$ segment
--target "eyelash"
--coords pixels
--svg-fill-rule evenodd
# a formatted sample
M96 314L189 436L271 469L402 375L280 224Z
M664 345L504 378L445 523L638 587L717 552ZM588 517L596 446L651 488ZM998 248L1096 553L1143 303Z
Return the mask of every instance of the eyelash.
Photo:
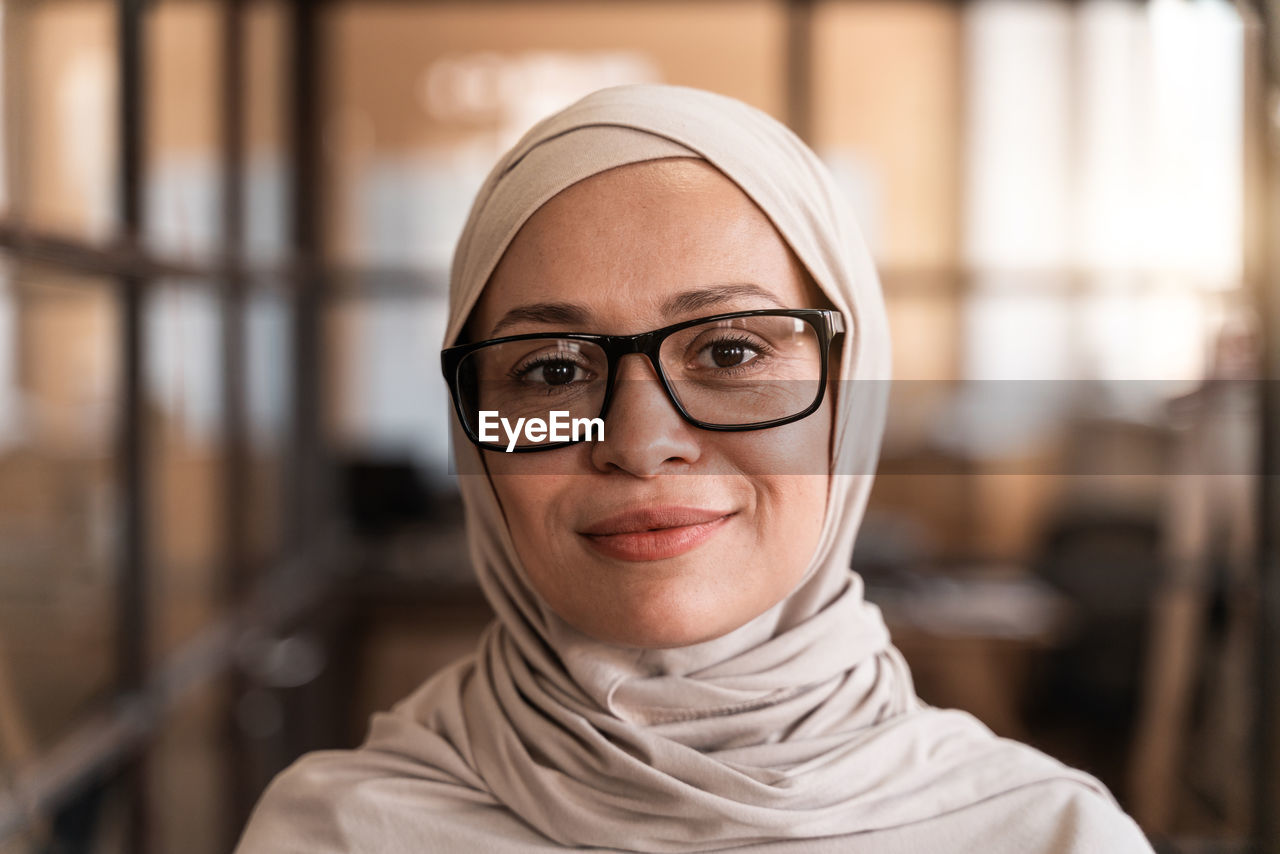
M563 362L574 364L577 368L589 373L589 369L570 358L559 354L547 354L536 356L512 369L509 374L512 379L523 382L529 373L541 366L554 363ZM548 386L548 393L556 387Z
M766 358L773 353L774 349L765 342L742 335L717 338L704 344L703 349L724 344L738 344L755 351L758 355L747 364L726 368L718 368L720 373L730 375L750 369L759 360Z
M758 355L749 362L742 365L715 369L722 375L736 375L760 366L756 363L772 354L774 349L765 342L743 335L726 335L707 342L702 346L702 350L719 345L740 345L753 351ZM512 369L509 376L516 381L524 381L529 374L541 366L561 362L568 362L585 371L589 369L570 358L560 354L546 354L534 357ZM565 386L549 386L544 390L549 394L555 394L566 390Z

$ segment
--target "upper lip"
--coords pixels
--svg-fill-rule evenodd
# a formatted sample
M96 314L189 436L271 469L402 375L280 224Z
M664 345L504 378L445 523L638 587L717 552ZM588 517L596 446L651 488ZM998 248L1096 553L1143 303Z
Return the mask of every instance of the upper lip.
M584 535L597 536L635 533L661 529L682 527L705 524L730 514L726 511L691 507L669 506L657 506L622 512L594 523L578 532Z

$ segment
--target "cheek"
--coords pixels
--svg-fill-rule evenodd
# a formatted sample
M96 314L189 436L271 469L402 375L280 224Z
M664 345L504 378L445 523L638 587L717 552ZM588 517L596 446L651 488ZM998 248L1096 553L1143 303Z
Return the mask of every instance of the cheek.
M517 550L521 556L541 551L544 546L536 521L529 514L529 508L542 506L547 497L548 484L544 478L499 475L492 477L493 487L508 524L511 535Z
M814 415L793 424L765 431L737 434L737 441L726 442L726 454L734 457L735 466L750 480L757 499L756 517L753 521L753 550L764 559L760 563L774 574L770 586L773 593L785 595L799 579L808 565L818 541L825 518L830 478L831 412L826 404Z
M530 454L508 454L484 451L486 465L494 490L510 529L512 539L521 560L531 574L540 574L541 564L554 564L566 549L562 534L567 525L555 523L568 517L570 503L582 492L585 480L581 475L583 462L580 458L587 446Z
M809 564L824 523L829 490L832 426L832 412L829 400L810 417L789 425L755 433L739 434L752 444L736 448L737 461L752 482L758 498L758 510L754 534L756 551L767 559L763 562L778 569L776 581L784 595L797 582Z
M757 546L761 551L785 554L787 563L806 565L816 543L825 517L829 478L824 475L784 475L757 479L757 491L762 497L760 502L761 510L756 532Z
M816 412L800 421L766 430L719 434L715 444L732 468L750 477L762 476L829 475L832 454L833 418L832 397L827 397Z

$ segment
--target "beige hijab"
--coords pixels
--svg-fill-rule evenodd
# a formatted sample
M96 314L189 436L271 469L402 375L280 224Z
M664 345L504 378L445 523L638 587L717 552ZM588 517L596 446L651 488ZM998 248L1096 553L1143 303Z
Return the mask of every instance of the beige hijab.
M868 496L884 423L884 393L890 373L888 330L879 282L867 247L820 161L796 136L769 116L730 98L682 87L642 85L603 89L539 123L498 163L478 194L455 255L446 345L454 342L502 254L525 221L544 203L572 184L619 165L673 156L704 158L740 186L768 216L846 322L841 380L827 516L812 563L798 587L777 606L723 637L688 647L652 651L600 643L562 622L529 587L490 482L484 474L460 474L475 572L497 615L474 653L431 679L390 713L375 716L363 748L308 756L278 778L260 806L239 850L245 853L271 850L522 851L578 846L651 852L711 851L758 845L758 851L946 850L952 843L978 845L985 851L1150 850L1099 782L1019 743L997 738L968 713L930 708L916 698L909 672L849 560ZM459 471L483 472L478 453L454 426ZM1067 803L1080 825L1064 836L1054 827ZM1010 809L1024 810L1036 806L1021 825L1030 835L1009 832Z

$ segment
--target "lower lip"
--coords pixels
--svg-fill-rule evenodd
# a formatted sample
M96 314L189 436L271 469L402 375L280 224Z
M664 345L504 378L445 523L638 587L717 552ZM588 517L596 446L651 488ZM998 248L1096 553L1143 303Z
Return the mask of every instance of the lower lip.
M652 561L676 557L695 548L712 537L732 518L731 514L707 522L694 525L640 532L605 535L582 535L595 550L607 557L630 561Z

